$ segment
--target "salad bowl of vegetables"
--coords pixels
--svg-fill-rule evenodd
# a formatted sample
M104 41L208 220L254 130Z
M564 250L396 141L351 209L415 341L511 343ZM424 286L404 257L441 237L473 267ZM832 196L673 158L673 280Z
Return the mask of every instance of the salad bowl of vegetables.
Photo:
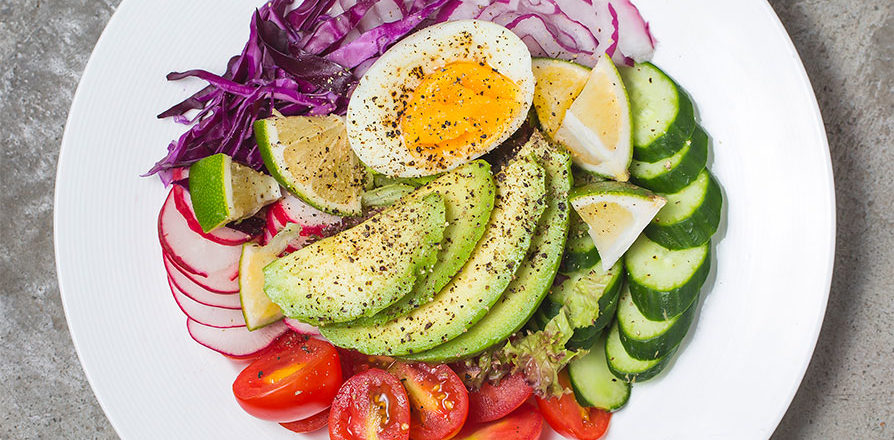
M57 261L69 325L88 378L122 438L292 436L346 439L578 438L767 438L789 403L812 353L828 292L834 228L828 150L810 87L785 34L766 4L690 8L697 25L681 25L679 8L648 1L318 1L275 1L227 6L123 3L98 44L73 105L60 160L56 223ZM749 39L719 24L734 16L767 33ZM135 26L136 17L162 16L165 25ZM100 240L75 231L102 224ZM198 30L226 29L213 39ZM105 157L101 168L83 157ZM785 195L781 188L799 188L797 196ZM755 60L771 61L772 75ZM148 55L122 62L124 53Z

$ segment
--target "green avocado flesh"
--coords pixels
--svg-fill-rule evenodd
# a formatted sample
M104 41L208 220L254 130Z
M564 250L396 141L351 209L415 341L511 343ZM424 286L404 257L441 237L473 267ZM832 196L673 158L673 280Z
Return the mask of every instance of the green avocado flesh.
M494 207L481 239L477 244L469 259L455 277L429 302L416 308L406 315L379 325L353 325L325 326L321 328L322 335L336 345L354 349L370 355L404 355L421 352L457 337L485 316L509 285L528 250L535 227L545 207L545 173L541 167L529 160L515 160L496 176L496 194Z
M435 262L445 228L445 205L442 195L434 193L420 199L397 204L350 229L314 243L271 263L264 268L264 290L270 299L282 309L285 316L312 323L344 322L379 312L410 292L420 274L430 270Z
M571 186L570 157L567 152L548 143L539 132L535 132L529 141L519 152L517 157L532 157L546 171L547 206L538 223L526 257L506 291L484 318L458 337L427 351L405 357L415 360L430 362L451 361L474 355L496 344L501 343L524 326L549 290L555 277L565 243L569 219L569 205L567 201L567 194Z
M444 239L438 252L436 264L431 270L420 276L411 292L392 305L373 316L355 321L350 325L367 325L380 324L398 317L405 315L417 307L430 301L450 280L462 268L482 236L494 205L494 185L489 163L482 160L476 160L443 175L403 198L402 203L421 199L432 193L440 194L444 199L447 226L444 232Z

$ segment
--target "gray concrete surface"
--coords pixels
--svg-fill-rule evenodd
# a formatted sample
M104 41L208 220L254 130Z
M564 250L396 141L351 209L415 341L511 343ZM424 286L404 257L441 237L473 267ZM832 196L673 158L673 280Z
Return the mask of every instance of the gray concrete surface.
M894 19L891 0L771 0L805 62L821 105L831 146L838 205L838 252L828 312L813 360L802 385L773 439L894 439L892 412L894 396L894 297L890 288L894 273L894 180L888 172L894 157L892 142ZM97 404L74 353L62 311L55 275L52 242L52 202L56 161L67 112L80 75L95 42L119 0L1 0L0 7L0 176L2 223L0 314L0 439L112 439L117 437Z

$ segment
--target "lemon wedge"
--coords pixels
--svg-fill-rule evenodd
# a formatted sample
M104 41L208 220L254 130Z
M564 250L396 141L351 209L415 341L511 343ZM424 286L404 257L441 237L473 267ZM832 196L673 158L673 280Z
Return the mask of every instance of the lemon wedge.
M248 330L252 331L275 322L283 317L281 308L271 301L264 291L264 277L263 268L275 260L287 247L289 243L300 235L301 227L294 223L289 223L264 246L254 243L247 243L243 245L239 266L240 299L243 313Z
M335 115L323 116L305 116L275 117L256 121L254 127L255 136L266 167L281 185L313 207L331 214L343 216L356 216L362 213L362 196L368 176L366 168L354 153L349 144L343 117Z
M591 71L584 86L565 112L561 124L553 138L571 151L575 164L585 170L607 178L626 182L629 178L628 168L632 158L632 122L629 101L626 90L617 69L609 56L603 55Z
M533 100L533 105L542 129L550 138L554 138L563 120L568 109L584 88L590 75L590 68L569 61L547 58L534 58L532 62L532 69L536 82Z
M589 226L588 231L600 256L603 269L608 271L634 242L644 229L666 203L666 199L649 191L627 183L605 181L573 189L569 195L569 201L582 220Z

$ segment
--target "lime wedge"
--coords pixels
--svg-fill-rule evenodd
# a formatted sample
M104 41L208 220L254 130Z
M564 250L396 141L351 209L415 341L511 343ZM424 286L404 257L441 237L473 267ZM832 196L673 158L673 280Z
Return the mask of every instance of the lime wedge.
M604 271L609 270L620 257L624 254L666 202L665 199L647 190L625 183L605 181L573 189L569 195L569 202L581 218L589 227L588 231L599 253Z
M290 222L287 226L274 236L267 245L261 246L255 243L247 243L243 245L240 261L239 272L240 299L243 313L248 330L252 331L275 322L283 317L282 310L270 300L264 291L264 279L263 268L275 260L287 247L292 240L298 238L301 230L300 225Z
M584 88L590 75L590 69L584 66L563 60L547 58L534 58L532 62L532 68L536 82L533 100L533 105L542 129L549 137L554 138L563 121L566 112Z
M230 156L220 153L202 159L191 166L189 172L189 191L195 214L200 225L206 233L233 221L241 220L252 216L265 206L281 198L281 189L274 178L235 162Z
M368 180L367 171L350 147L343 118L335 115L324 116L305 116L275 117L257 121L254 126L255 136L266 167L281 185L313 207L331 214L346 216L362 215L361 195Z
M628 167L632 158L632 138L630 106L626 90L618 72L610 57L605 54L591 71L584 87L565 113L561 125L553 138L571 151L575 164L586 171L592 172L604 177L620 181L627 181L629 177Z

